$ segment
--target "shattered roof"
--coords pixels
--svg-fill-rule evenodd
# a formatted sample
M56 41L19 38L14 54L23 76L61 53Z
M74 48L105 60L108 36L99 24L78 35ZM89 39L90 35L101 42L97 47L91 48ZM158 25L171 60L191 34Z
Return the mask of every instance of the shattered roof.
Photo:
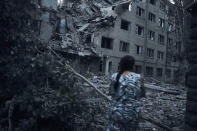
M86 43L86 38L87 40L88 35L98 31L103 28L113 26L115 22L115 20L118 14L117 13L116 7L121 8L122 6L123 5L131 3L131 0L72 0L68 1L63 4L59 9L60 12L65 12L66 16L71 16L72 18L72 22L74 29L73 28L71 31L71 35L75 29L75 33L78 38L79 36L79 43L75 43L72 39L67 40L67 39L66 35L61 41L61 48L63 48L68 51L67 52L76 54L78 52L79 57L80 56L93 55L99 55L97 51L95 49L91 44L92 43Z
M74 23L75 26L78 31L83 31L85 30L90 32L94 32L103 27L110 26L112 26L117 16L116 10L114 10L115 7L120 5L129 3L132 0L76 0L72 1L70 0L70 2L66 2L62 7L63 9L67 9L64 7L69 7L66 11L66 13L72 15ZM72 5L71 7L69 6Z

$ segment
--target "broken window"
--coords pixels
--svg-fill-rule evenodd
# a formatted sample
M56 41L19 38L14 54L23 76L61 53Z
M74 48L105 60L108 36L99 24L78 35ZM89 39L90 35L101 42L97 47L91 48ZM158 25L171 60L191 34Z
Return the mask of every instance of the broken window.
M99 71L102 72L103 72L103 60L101 60L99 64L100 64L99 67Z
M143 36L144 34L144 27L137 25L136 26L136 34L140 36Z
M91 43L92 37L92 36L93 35L89 34L86 36L85 43Z
M66 22L65 18L64 18L60 20L60 33L66 33Z
M130 22L129 22L125 20L121 20L121 29L127 30L128 32L129 28Z
M171 78L171 70L170 69L166 69L166 76L167 78Z
M159 60L163 60L164 56L164 52L158 51L157 56L157 57Z
M129 10L129 4L123 4L122 7L123 10Z
M156 15L150 12L149 13L149 19L151 22L155 22L156 20Z
M170 38L168 38L168 48L171 49L173 45L173 40Z
M62 34L66 33L66 22L65 18L60 18L58 19L57 32L60 33L64 33Z
M165 37L163 35L159 34L158 36L158 40L159 44L164 45L165 39Z
M136 54L141 55L142 55L142 46L136 45Z
M139 7L137 7L136 10L136 15L142 17L144 17L145 11L143 8Z
M111 72L112 70L112 61L109 62L109 67L108 72Z
M112 49L113 49L113 39L105 37L102 37L101 44L101 48Z
M163 28L165 25L165 20L161 18L159 18L159 26Z
M120 40L120 44L119 51L125 52L129 52L129 43L121 41Z
M147 66L146 69L146 75L149 76L153 76L153 67L151 67Z
M173 25L170 23L168 23L168 31L172 31Z
M166 6L164 2L162 1L160 1L160 8L161 10L165 10Z
M147 56L151 58L154 58L154 49L147 48Z
M162 77L163 71L163 69L161 68L157 68L156 71L156 76L158 77Z
M150 0L149 3L153 5L157 4L156 3L156 0Z
M149 39L151 40L155 40L155 32L154 32L150 30L148 31Z
M143 73L142 72L142 66L138 65L135 65L135 72L139 74Z

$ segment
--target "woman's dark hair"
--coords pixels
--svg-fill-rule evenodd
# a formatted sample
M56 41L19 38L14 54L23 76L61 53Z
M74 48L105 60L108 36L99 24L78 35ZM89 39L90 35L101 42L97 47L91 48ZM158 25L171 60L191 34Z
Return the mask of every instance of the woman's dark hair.
M133 68L135 61L134 57L127 55L122 58L121 59L119 65L119 71L116 78L116 82L115 82L114 86L115 92L117 90L119 85L119 81L121 74L125 71L132 71L133 69Z

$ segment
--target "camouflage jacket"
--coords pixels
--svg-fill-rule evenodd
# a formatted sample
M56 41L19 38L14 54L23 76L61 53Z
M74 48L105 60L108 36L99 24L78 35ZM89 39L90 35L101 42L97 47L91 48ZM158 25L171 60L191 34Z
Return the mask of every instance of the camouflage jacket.
M138 122L138 120L140 113L141 108L141 104L139 101L140 95L141 97L140 80L140 75L132 72L128 73L130 74L125 75L121 75L120 79L119 80L119 86L117 91L114 91L114 85L116 81L117 73L113 74L111 78L110 92L112 96L112 100L109 118L110 116L110 121L109 128L114 131L115 129L120 130L125 130L120 128L125 128L125 126L121 127L120 123L128 123L129 121L130 128L132 128L134 129L130 131L134 131Z

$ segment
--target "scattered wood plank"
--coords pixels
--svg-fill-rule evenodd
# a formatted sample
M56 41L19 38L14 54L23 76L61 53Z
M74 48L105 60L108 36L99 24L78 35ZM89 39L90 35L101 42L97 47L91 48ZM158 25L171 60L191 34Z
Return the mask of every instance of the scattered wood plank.
M187 99L186 96L176 96L177 99L182 100L186 100Z
M145 88L148 89L152 90L159 91L170 94L176 95L180 95L180 93L176 91L169 90L162 88L162 87L149 84L144 84Z
M112 100L106 95L100 91L97 87L98 86L96 86L86 78L80 74L75 71L71 66L67 64L63 64L62 62L59 62L60 65L65 66L65 68L80 78L85 81L92 87L101 95L107 100L110 101ZM51 50L53 54L55 54L56 57L61 58L55 51Z

